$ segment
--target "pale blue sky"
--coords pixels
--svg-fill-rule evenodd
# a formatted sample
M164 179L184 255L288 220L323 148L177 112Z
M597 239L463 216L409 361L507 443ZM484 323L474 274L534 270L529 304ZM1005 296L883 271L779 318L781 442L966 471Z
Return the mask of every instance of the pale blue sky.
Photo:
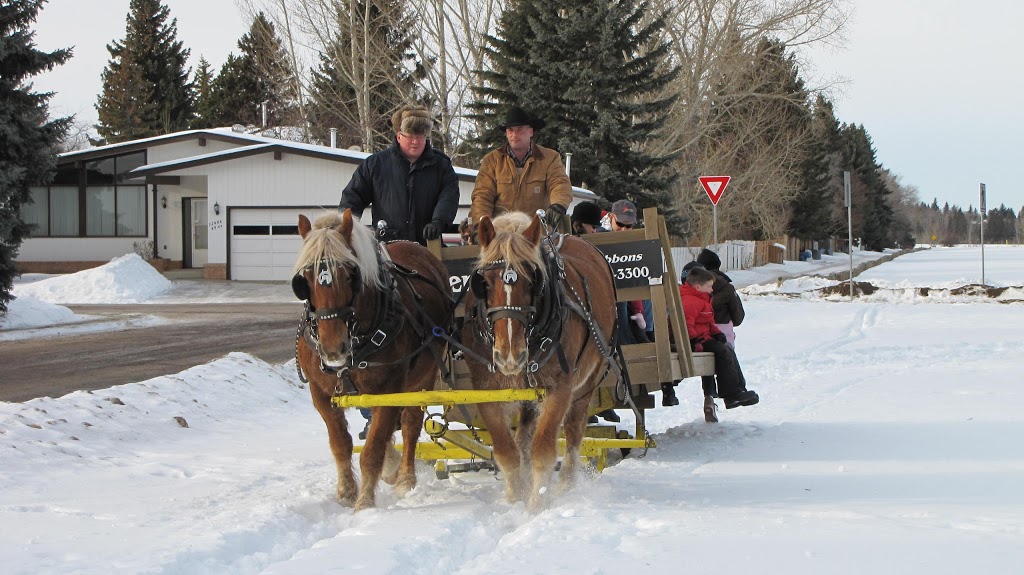
M880 163L902 176L903 182L917 186L922 200L930 203L933 198L966 207L979 205L979 184L985 182L989 209L1004 203L1018 213L1024 203L1024 184L1018 171L1022 161L1024 125L1024 65L1024 37L1019 30L1024 17L1024 3L1006 0L857 0L845 50L837 53L813 52L812 61L823 76L843 75L847 81L835 96L837 115L842 122L864 124L873 140Z
M833 94L840 121L864 124L873 139L880 163L901 175L904 182L918 187L923 201L978 206L978 183L986 182L989 208L1005 203L1018 212L1024 204L1024 184L1016 172L1024 149L1020 142L1024 129L1024 72L1024 36L1018 30L1024 18L1024 3L1006 0L857 0L845 50L835 52L816 50L809 53L814 69L805 71L819 80L841 76L846 80ZM37 42L43 50L75 45L75 58L53 72L36 78L36 89L57 91L51 103L55 114L76 114L94 124L96 117L93 105L101 88L100 74L109 57L104 45L123 36L129 0L50 0L44 7L37 24ZM233 0L165 0L177 22L179 37L192 51L193 68L201 53L217 70L247 28Z

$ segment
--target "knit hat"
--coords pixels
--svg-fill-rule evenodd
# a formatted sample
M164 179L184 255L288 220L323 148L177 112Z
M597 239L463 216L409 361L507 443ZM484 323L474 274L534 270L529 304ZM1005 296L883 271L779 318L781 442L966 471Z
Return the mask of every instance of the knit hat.
M702 264L697 261L691 261L684 265L681 274L680 280L681 282L685 281L690 271L694 268L705 268Z
M721 261L718 255L714 252L705 248L700 253L695 260L708 270L718 270L721 266Z
M396 133L403 133L411 135L416 135L429 136L431 131L433 122L429 111L423 108L412 107L408 107L399 110L392 115L392 126Z
M571 220L597 227L601 225L601 210L598 205L593 202L588 201L584 201L575 206L572 213Z

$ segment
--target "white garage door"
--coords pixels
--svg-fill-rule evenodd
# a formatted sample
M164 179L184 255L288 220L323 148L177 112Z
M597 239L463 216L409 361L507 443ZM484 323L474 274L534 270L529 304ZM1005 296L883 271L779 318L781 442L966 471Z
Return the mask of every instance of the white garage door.
M322 213L322 209L233 209L231 215L230 245L231 255L231 280L289 280L302 242L297 229L298 217L300 213L312 218Z

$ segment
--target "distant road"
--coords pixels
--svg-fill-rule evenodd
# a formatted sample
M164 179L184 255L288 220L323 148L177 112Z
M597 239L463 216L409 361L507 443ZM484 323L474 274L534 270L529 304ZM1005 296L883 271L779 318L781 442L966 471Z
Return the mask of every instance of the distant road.
M0 347L0 401L17 402L44 396L58 397L77 390L95 390L176 373L223 356L230 352L246 352L271 363L283 363L293 357L297 322L302 309L299 303L223 303L219 304L69 305L74 313L115 318L130 316L161 316L171 322L154 326L1 342Z

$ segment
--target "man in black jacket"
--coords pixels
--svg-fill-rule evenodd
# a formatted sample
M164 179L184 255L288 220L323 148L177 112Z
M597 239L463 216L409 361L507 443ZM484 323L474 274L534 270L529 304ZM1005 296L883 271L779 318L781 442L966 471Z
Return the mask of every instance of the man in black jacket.
M339 209L352 208L353 214L360 217L367 206L371 206L372 222L380 240L409 240L425 244L427 240L437 239L454 220L459 204L458 180L449 157L431 147L429 142L432 120L428 111L421 108L404 108L392 116L392 125L396 133L395 141L385 150L372 154L358 167L342 194ZM387 226L382 230L379 222L383 222Z

